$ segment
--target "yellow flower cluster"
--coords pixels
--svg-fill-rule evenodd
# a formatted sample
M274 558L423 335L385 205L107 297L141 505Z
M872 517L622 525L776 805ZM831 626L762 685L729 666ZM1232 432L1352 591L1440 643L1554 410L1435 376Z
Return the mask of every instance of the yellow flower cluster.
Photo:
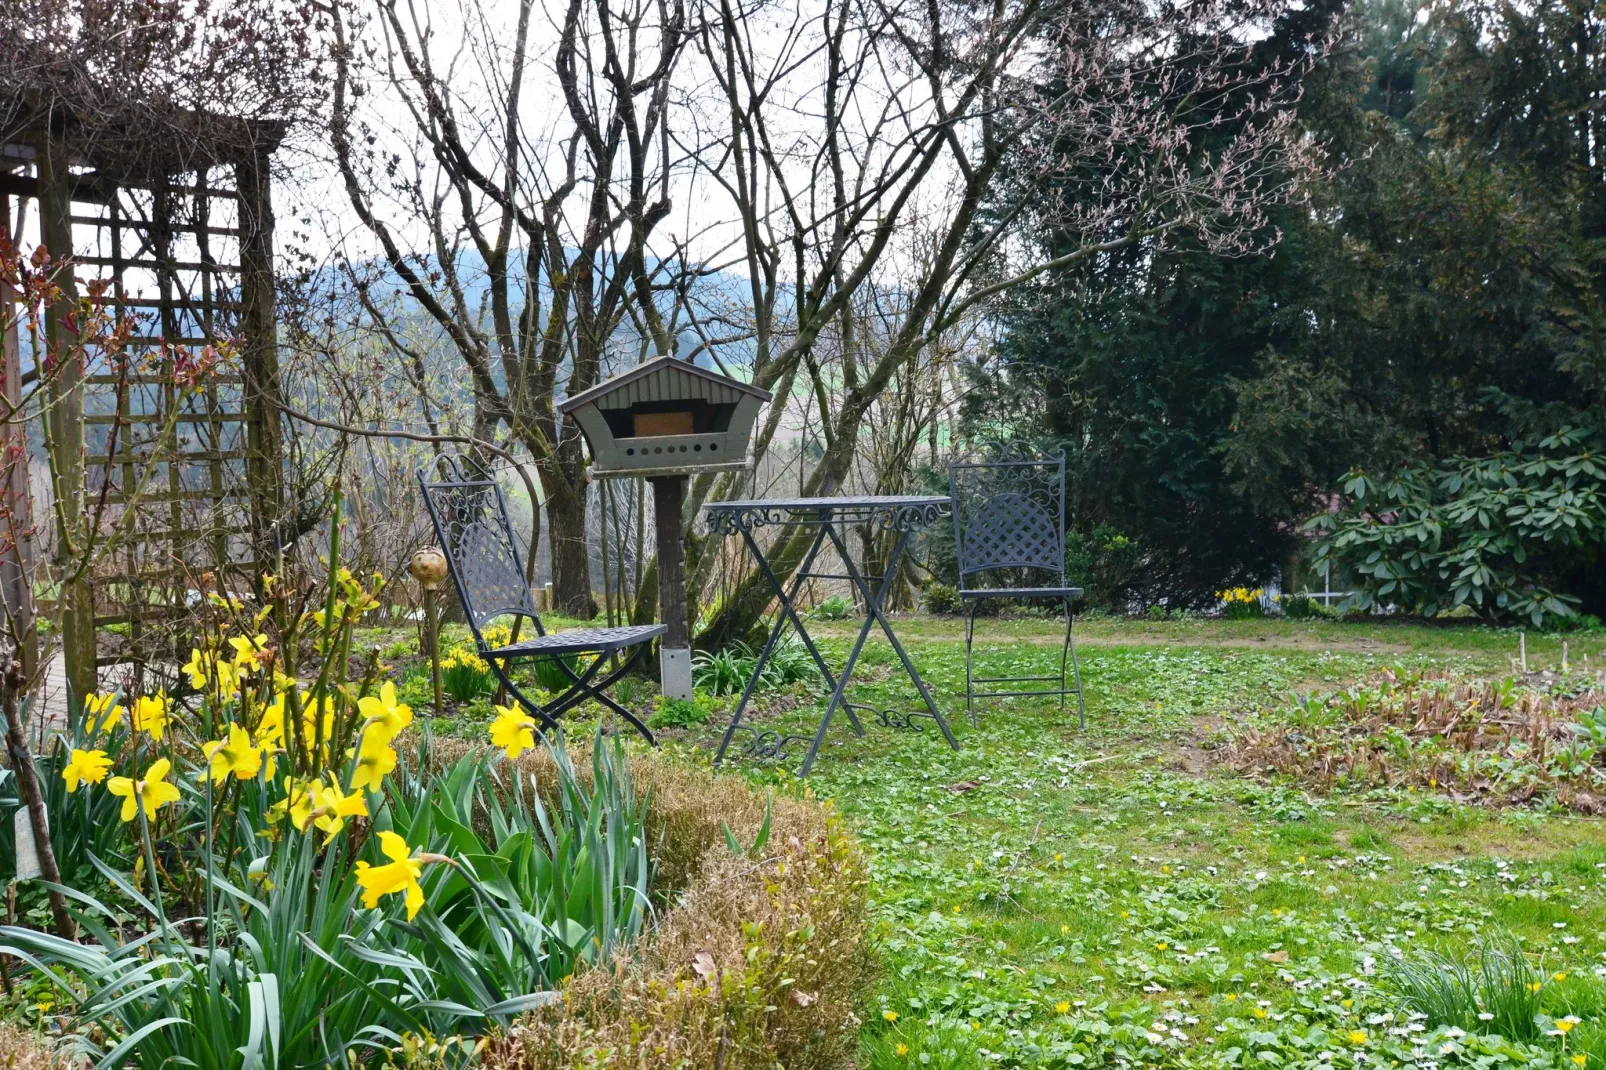
M1259 588L1251 589L1240 586L1216 592L1216 598L1229 605L1236 603L1243 604L1258 603L1265 595L1264 589Z
M254 729L229 718L221 730L221 738L198 742L208 780L220 785L232 780L278 784L278 758L287 748L287 708L296 681L272 673L273 651L264 635L230 638L226 648L193 649L184 670L216 713L249 711L249 703L240 700L242 686L253 680L274 700L259 710ZM363 791L377 791L397 763L396 737L413 722L411 707L399 701L394 684L386 681L377 693L356 699L356 711L361 720L354 745L344 752L352 764L346 778L331 772L304 780L288 774L283 780L284 796L270 808L270 819L288 817L298 832L314 825L332 838L349 818L370 816ZM154 820L161 806L180 799L179 787L167 780L173 769L171 759L163 756L150 764L143 777L110 777L107 790L125 799L121 819L132 822L142 805L148 820ZM328 694L319 701L301 702L298 747L321 768L328 768L335 734L336 701ZM167 741L173 703L163 691L133 699L128 723L133 752ZM114 763L104 747L72 748L61 774L69 793L106 781ZM93 741L122 727L125 709L120 695L95 694L85 701L85 729Z
M490 673L490 665L473 651L466 647L457 647L443 656L440 664L443 671L457 667L463 667L482 673Z

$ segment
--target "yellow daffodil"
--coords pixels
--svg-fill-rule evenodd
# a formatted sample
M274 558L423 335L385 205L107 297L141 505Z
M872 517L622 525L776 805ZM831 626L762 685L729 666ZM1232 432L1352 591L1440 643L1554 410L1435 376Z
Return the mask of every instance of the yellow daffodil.
M375 867L364 861L356 862L356 878L363 891L363 905L368 908L376 907L380 896L404 892L408 920L413 919L424 902L424 893L419 883L423 862L401 836L391 831L382 831L379 835L382 853L392 861Z
M262 656L268 647L268 638L264 633L251 637L231 637L228 641L234 652L233 664L235 668L248 671L259 671L262 667Z
M98 749L87 751L75 748L71 750L69 763L62 769L62 775L69 793L75 793L80 783L96 784L105 778L112 763L103 750Z
M203 744L203 751L210 763L210 778L219 784L232 775L241 780L250 780L255 778L262 767L263 751L253 745L249 733L238 724L230 723L226 740L211 741Z
M510 759L517 759L522 752L535 746L534 731L537 724L532 717L523 711L504 706L494 706L497 717L489 727L490 738L493 745L504 749Z
M88 730L92 733L108 731L120 724L124 712L122 704L114 701L115 696L108 694L92 694L85 700L84 707Z
M324 787L321 779L303 781L291 776L285 780L286 797L273 804L268 811L269 821L275 823L288 817L295 830L304 832L310 823Z
M355 791L348 795L343 793L337 783L318 791L315 825L326 834L326 844L343 829L346 818L370 816L367 804L361 792Z
M411 723L413 715L409 706L398 702L395 685L387 680L382 686L378 696L365 696L358 701L359 712L366 720L366 735L378 731L383 733L387 742L393 739Z
M319 738L325 743L332 739L334 726L334 699L326 694L318 703L306 702L302 707L302 729L305 740L310 747Z
M354 790L365 790L379 791L384 777L394 769L397 763L397 751L383 738L370 739L365 736L360 752L356 756L356 762L351 782Z
M181 667L189 676L190 686L197 691L205 690L211 680L212 668L216 659L210 652L204 653L198 648L192 648L190 660Z
M164 757L152 763L143 779L135 780L125 777L112 777L108 783L108 791L113 795L125 798L120 815L122 822L132 822L142 804L147 820L154 820L160 807L166 803L179 801L180 793L177 787L164 781L171 769L171 763Z
M284 739L286 696L282 693L276 697L274 702L264 708L255 733L257 745L262 746L270 744L282 745Z
M132 725L135 730L147 732L154 741L161 741L168 721L168 701L164 691L152 696L143 696L135 700L132 717Z

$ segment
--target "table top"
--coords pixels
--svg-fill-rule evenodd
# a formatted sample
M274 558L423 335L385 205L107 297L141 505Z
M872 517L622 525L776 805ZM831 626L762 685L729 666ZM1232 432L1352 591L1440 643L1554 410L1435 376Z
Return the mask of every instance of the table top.
M907 530L928 525L949 515L951 500L948 496L925 495L868 495L806 498L802 497L725 501L706 504L702 512L714 533L730 534L767 525L836 522L875 522L886 528Z

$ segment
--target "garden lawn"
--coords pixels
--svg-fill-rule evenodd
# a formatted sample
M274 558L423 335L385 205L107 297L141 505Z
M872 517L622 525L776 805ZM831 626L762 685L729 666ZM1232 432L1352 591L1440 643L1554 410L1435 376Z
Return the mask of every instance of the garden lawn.
M840 718L808 784L847 814L871 855L873 907L885 973L863 1030L862 1063L869 1067L1125 1065L1415 1067L1518 1065L1606 1066L1606 829L1599 820L1536 809L1482 811L1421 791L1383 789L1327 799L1287 784L1242 779L1214 761L1210 747L1237 712L1283 706L1292 693L1341 687L1393 664L1504 673L1517 649L1516 634L1487 629L1279 622L1097 622L1081 633L1089 719L1085 732L1051 699L984 703L976 729L963 716L964 655L956 622L921 618L899 625L961 743L953 754L930 725L919 734L874 727L861 741ZM1397 948L1407 953L1454 947L1505 928L1517 934L1546 979L1539 1000L1547 1015L1583 1019L1572 1032L1524 1049L1415 1020L1382 982L1376 964ZM1059 654L1051 621L979 621L978 661L983 674L1049 666ZM911 710L917 704L885 642L872 642L863 658L859 701ZM1570 656L1606 666L1606 637L1572 636ZM1555 666L1561 640L1529 636L1529 667ZM848 629L820 628L833 664L846 654ZM811 729L817 710L801 709L766 726ZM749 767L748 776L785 783L785 773Z

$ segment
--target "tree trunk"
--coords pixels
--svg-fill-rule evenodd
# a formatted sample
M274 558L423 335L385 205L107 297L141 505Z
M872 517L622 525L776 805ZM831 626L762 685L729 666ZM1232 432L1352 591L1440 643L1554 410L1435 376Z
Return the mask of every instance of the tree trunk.
M552 566L554 607L564 614L587 621L596 616L597 608L591 589L589 573L589 549L586 536L586 486L583 482L576 487L557 484L561 476L550 478L543 465L542 481L547 494L546 504Z
M96 534L79 530L85 479L81 347L73 317L76 288L70 268L57 271L55 281L62 290L62 300L53 302L45 317L50 355L61 367L47 382L50 408L47 414L55 457L55 492L58 497L58 571L75 571L79 562L69 559L72 553L88 554ZM94 610L89 575L86 570L63 586L58 605L66 673L73 701L81 702L97 688ZM45 150L39 156L39 204L41 236L55 265L72 256L70 173L66 151L56 137L46 137Z
M20 797L28 812L42 878L53 884L61 885L61 875L57 865L50 837L44 802L32 756L23 729L20 698L27 682L19 662L13 661L0 677L0 712L5 716L7 745ZM77 940L76 922L68 910L66 898L53 888L47 894L57 933L65 939Z
M20 420L0 427L0 604L26 678L33 682L39 661L37 610L33 595L35 556L35 534L28 468L30 456L27 439L27 424ZM0 394L13 408L21 409L22 396L18 330L4 331L0 343ZM12 310L16 296L8 284L0 283L0 321ZM10 233L9 198L0 196L0 229Z
M720 612L697 636L696 646L701 649L719 649L734 640L763 642L756 633L759 622L776 595L761 571L755 569L735 589L721 607ZM804 484L802 496L828 497L837 493L852 463L856 446L858 427L869 407L869 400L855 395L848 399L837 417L833 445L815 467ZM808 526L783 527L766 554L766 559L778 581L784 586L792 577L816 532Z

